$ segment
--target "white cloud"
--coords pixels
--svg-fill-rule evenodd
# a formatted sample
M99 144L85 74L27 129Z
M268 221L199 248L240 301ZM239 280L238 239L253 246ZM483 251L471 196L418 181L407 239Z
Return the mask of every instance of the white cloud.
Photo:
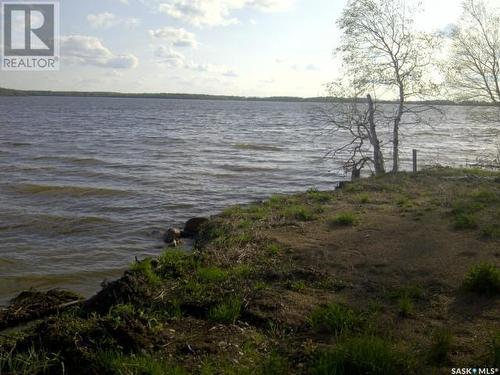
M247 5L254 7L262 11L267 12L278 12L288 10L293 5L294 1L288 0L248 0Z
M183 54L176 51L169 47L159 46L155 51L155 56L159 58L159 64L165 64L170 66L179 67L185 67L185 57Z
M197 47L197 43L195 34L189 32L182 28L165 27L160 29L154 30L150 30L149 33L152 38L165 40L170 44L176 47L188 47L195 48Z
M99 39L94 37L78 35L74 35L70 36L61 37L61 57L70 63L84 65L89 65L108 68L121 69L128 69L135 68L138 64L138 58L131 54L125 55L117 55L112 53L109 49L105 47Z
M227 77L238 77L238 75L235 71L224 65L201 64L190 62L191 63L186 63L184 67L194 71L210 73L220 75Z
M159 64L180 68L197 72L213 74L230 78L234 78L240 76L235 71L224 65L202 64L191 61L187 61L186 57L181 53L172 49L171 47L160 46L155 49L154 54L158 59Z
M97 14L90 14L86 17L90 25L95 28L108 28L113 27L119 25L123 25L127 27L132 28L140 24L140 20L139 19L131 17L124 18L108 12L105 12Z
M238 19L231 15L233 11L247 7L254 8L264 12L274 12L283 11L289 9L295 0L164 0L159 6L160 12L164 13L176 19L179 19L198 27L213 26L225 26L238 23Z

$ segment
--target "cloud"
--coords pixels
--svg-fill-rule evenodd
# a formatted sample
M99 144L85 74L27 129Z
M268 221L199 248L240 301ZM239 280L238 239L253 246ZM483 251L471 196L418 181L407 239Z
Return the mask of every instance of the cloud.
M160 29L154 30L149 30L149 33L152 38L165 40L170 44L176 47L188 47L195 48L197 47L197 43L195 34L189 32L182 28L165 27Z
M225 26L235 24L239 22L237 18L232 16L233 11L247 7L253 8L265 12L275 12L288 10L295 0L164 0L159 5L159 11L173 18L182 20L197 27Z
M123 25L127 27L132 28L140 24L140 19L131 17L127 18L120 17L112 13L106 12L96 14L90 14L86 17L89 23L93 28L110 28L119 25Z
M159 58L159 63L164 64L175 67L185 67L185 57L183 54L176 51L169 47L159 46L155 51L155 56Z
M240 76L233 70L224 65L201 64L190 62L191 63L186 63L184 67L194 71L210 73L232 78Z
M234 78L240 76L235 71L224 65L202 64L190 61L187 61L186 57L181 53L174 50L170 47L160 46L155 49L154 53L158 60L158 64L167 65L171 67L181 68L197 72L208 73L222 76L230 78Z
M70 36L61 37L61 54L62 58L70 63L84 65L89 65L107 68L120 69L128 69L135 68L138 64L138 58L131 54L125 55L116 55L103 45L99 39L92 36L72 35Z
M294 1L288 0L250 0L246 2L248 6L250 6L262 11L267 12L276 12L285 11L289 9L293 5Z

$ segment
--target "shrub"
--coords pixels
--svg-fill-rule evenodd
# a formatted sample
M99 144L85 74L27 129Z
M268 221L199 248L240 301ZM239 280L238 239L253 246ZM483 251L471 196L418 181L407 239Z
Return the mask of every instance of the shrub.
M333 333L331 334L339 335L350 332L359 327L362 323L361 317L353 311L350 307L336 303L329 303L331 304L321 306L315 309L312 313L309 319L309 323L314 330L318 332Z
M496 295L500 294L500 271L494 264L488 263L483 263L473 267L467 275L463 283L464 289L468 291L483 295Z
M343 212L345 213L340 213L334 217L329 220L329 224L331 227L348 226L352 226L357 225L359 221L357 215L351 212Z
M488 225L481 230L481 234L484 238L491 239L495 239L500 238L500 226L497 224L491 224L493 225Z
M211 320L219 323L234 324L239 317L241 313L242 303L241 299L237 297L233 297L219 304L214 307L209 311L208 318Z
M431 345L429 349L429 361L434 364L439 365L446 364L449 360L449 353L451 349L453 340L450 332L446 330L438 330L433 334Z
M483 191L479 191L472 194L472 197L475 202L486 204L490 204L498 202L500 198L498 194L492 191L489 191L485 190Z
M412 364L406 354L395 350L389 343L382 339L375 337L359 337L352 338L340 344L335 348L330 350L321 352L316 358L312 364L311 373L314 375L359 375L363 374L378 375L395 375L411 373Z
M462 199L454 202L453 207L452 214L456 215L465 214L471 214L480 211L484 208L484 204L479 201L474 201L466 200Z
M478 227L477 220L475 215L471 213L460 213L455 216L453 224L454 229L459 230L473 229L477 229Z

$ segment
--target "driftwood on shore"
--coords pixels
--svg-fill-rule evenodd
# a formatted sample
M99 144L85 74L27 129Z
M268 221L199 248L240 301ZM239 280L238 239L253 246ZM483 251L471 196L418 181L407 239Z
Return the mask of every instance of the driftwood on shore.
M25 291L12 300L8 308L0 310L0 330L16 327L18 325L32 321L82 303L83 298L72 292L56 289L45 292L41 292L34 290Z

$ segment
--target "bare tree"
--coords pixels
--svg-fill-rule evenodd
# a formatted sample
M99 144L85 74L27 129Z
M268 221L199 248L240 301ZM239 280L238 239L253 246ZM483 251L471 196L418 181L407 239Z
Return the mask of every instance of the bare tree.
M328 114L328 123L334 126L332 132L339 140L346 140L343 144L339 145L327 155L344 161L343 167L346 172L351 172L354 179L360 177L361 171L367 164L373 166L375 174L378 175L385 173L385 164L381 144L378 135L375 122L376 108L371 95L367 94L366 103L359 103L356 99L349 103L339 104L334 111ZM345 94L345 89L341 88L341 93ZM333 93L335 89L331 86L331 92Z
M427 97L435 92L437 87L430 78L433 53L437 45L436 38L432 35L417 31L414 26L414 17L419 8L417 4L411 6L411 0L349 0L338 22L342 35L341 46L336 50L343 62L344 82L348 82L356 92L370 94L369 107L372 98L382 97L396 101L395 109L391 115L377 116L372 104L372 110L367 112L370 116L366 120L369 132L362 126L357 126L370 141L375 153L381 158L380 143L376 137L376 124L389 118L392 129L392 146L393 152L392 171L396 173L399 169L400 126L406 113L412 110L406 104L409 99ZM383 163L379 164L376 170L383 171ZM360 134L356 130L353 135L358 135L359 140Z
M480 0L464 0L463 5L463 14L452 35L452 52L449 65L448 77L455 96L460 100L471 100L488 101L500 106L500 11L492 6L488 1Z

